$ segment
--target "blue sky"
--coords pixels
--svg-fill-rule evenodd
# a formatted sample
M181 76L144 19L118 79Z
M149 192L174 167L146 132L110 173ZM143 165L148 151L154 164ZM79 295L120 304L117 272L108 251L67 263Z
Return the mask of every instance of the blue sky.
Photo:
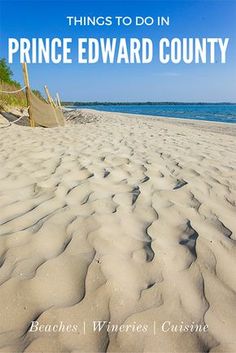
M74 60L72 64L30 64L28 67L30 75L31 86L43 91L43 87L46 83L53 95L59 90L62 100L93 101L156 101L217 102L221 101L236 102L236 31L235 27L236 9L236 1L219 0L185 1L172 0L158 1L97 1L19 1L9 1L0 0L0 57L7 57L7 38L12 37L44 37L72 37L75 42L77 37L150 37L155 44L162 37L172 38L177 37L229 37L230 41L227 54L227 63L223 65L218 63L212 65L206 64L172 64L162 65L156 59L149 65L135 64L130 65L120 64L105 64L81 65ZM119 27L69 27L66 20L66 16L100 16L170 16L171 23L169 27ZM15 63L11 65L15 80L22 82L21 64Z

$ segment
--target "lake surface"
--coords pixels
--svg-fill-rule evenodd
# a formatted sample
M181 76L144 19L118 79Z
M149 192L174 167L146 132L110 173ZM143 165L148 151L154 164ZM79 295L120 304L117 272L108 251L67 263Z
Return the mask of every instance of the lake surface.
M68 107L75 109L83 109L83 108L99 110L103 111L116 112L147 115L169 117L175 118L190 119L203 120L220 122L229 123L236 123L236 104L230 105L220 104L198 105L193 104L185 105L119 105L104 105L100 104L102 105L74 106Z

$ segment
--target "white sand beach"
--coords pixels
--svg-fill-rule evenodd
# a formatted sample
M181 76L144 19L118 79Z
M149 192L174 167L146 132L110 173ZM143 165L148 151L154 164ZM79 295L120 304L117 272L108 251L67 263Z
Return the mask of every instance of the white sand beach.
M236 179L236 125L99 112L85 110L77 113L68 111L70 118L65 127L47 129L13 125L7 127L0 125L0 352L51 353L115 352L124 353L175 353L206 352L217 353L236 352ZM205 327L205 330L190 332L190 324ZM96 328L97 321L106 322L100 332Z

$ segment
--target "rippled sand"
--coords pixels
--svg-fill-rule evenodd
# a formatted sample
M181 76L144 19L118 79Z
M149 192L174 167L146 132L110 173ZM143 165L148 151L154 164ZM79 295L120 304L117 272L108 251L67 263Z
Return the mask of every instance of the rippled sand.
M236 127L232 125L139 117L124 114L98 113L87 110L79 114L69 113L70 119L65 128L46 129L15 126L0 129L0 352L42 352L91 352L160 352L173 353L196 352L236 352L236 219L235 215L236 177ZM93 331L94 320L106 321L118 325L142 325L148 328L146 332L111 332L104 327L101 332ZM207 332L162 332L162 325L166 320L175 325L196 323L209 326ZM32 320L41 325L55 325L77 325L77 332L45 332L45 326L41 332L30 332Z

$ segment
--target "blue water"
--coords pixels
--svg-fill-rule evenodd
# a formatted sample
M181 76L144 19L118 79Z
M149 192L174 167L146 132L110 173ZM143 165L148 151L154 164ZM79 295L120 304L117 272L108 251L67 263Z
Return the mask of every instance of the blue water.
M220 104L198 105L193 104L183 105L117 105L104 105L100 105L78 106L77 109L83 109L83 108L99 110L104 111L117 112L148 115L168 117L176 118L201 120L221 122L228 123L236 123L236 104L230 105ZM74 106L69 108L75 108Z

